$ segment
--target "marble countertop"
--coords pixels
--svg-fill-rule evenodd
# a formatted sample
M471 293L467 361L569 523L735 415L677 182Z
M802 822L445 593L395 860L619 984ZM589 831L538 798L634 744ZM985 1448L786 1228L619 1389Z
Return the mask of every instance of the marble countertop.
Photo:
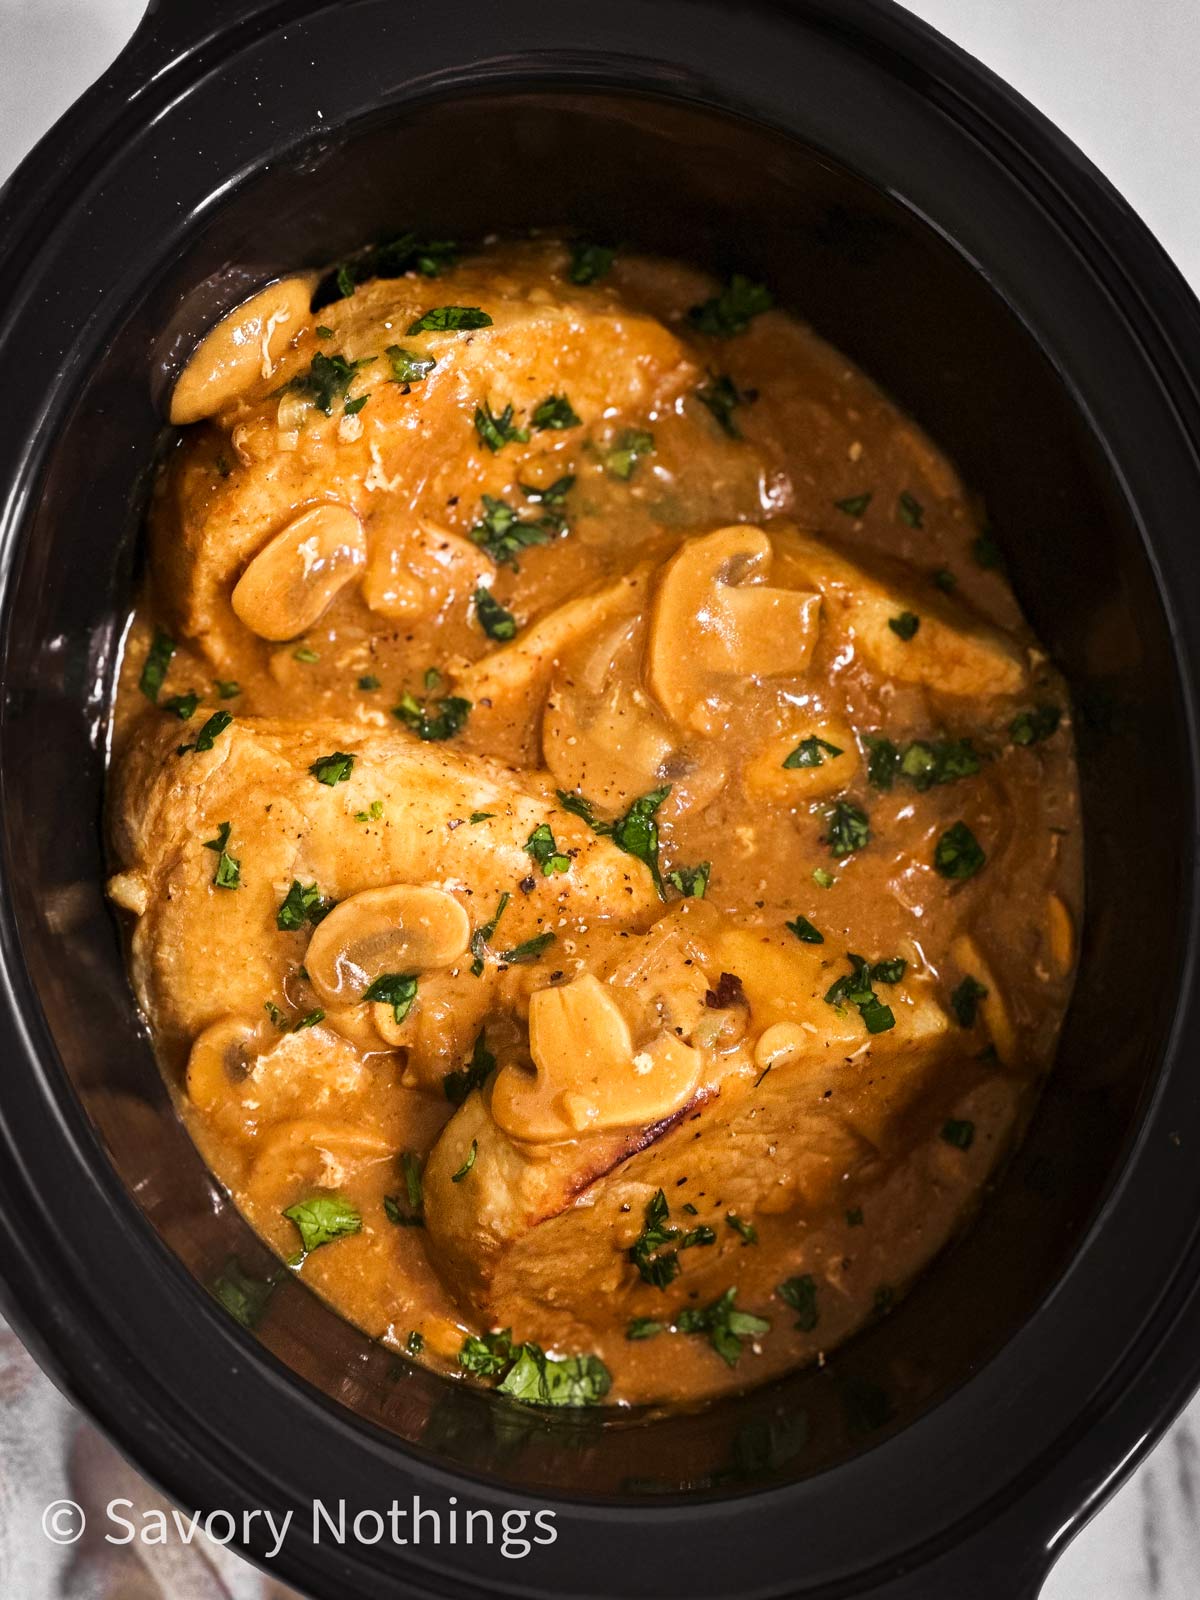
M1200 288L1200 218L1195 175L1200 171L1200 113L1194 87L1200 68L1200 9L1193 0L1056 0L909 0L909 9L941 29L1020 89L1086 151L1139 211L1196 287ZM0 1340L0 1433L6 1470L21 1461L20 1490L0 1481L0 1594L22 1600L91 1600L95 1597L261 1597L269 1590L236 1556L177 1570L168 1558L133 1582L114 1571L82 1579L79 1563L44 1543L29 1508L68 1493L81 1468L114 1483L133 1477L128 1467L87 1429L12 1341ZM1043 1600L1196 1600L1200 1593L1200 1401L1194 1401L1163 1441L1062 1556L1043 1591ZM119 50L139 20L144 0L0 0L0 179Z

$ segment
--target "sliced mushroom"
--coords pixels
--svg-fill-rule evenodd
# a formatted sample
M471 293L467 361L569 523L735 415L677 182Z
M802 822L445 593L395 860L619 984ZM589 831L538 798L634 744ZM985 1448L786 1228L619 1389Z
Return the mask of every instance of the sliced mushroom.
M821 596L801 590L771 587L765 582L774 564L771 540L760 528L738 525L687 542L663 570L652 615L646 669L648 686L676 724L707 734L717 734L729 719L732 692L745 680L799 675L807 669L818 633Z
M209 417L260 381L269 379L280 356L307 322L314 278L298 275L272 284L235 308L206 335L187 362L174 387L170 407L170 421L179 427Z
M212 1111L229 1097L237 1081L245 1076L263 1048L262 1023L231 1015L213 1023L198 1036L192 1045L186 1072L186 1086L189 1099L201 1110Z
M1073 920L1070 912L1062 898L1052 892L1048 897L1046 909L1046 926L1047 940L1052 961L1059 976L1064 977L1070 972L1073 965L1075 940Z
M807 716L797 712L789 729L773 737L747 765L744 777L747 792L775 801L802 803L844 792L854 781L860 761L855 733L846 722L817 712Z
M372 983L382 975L416 973L449 966L467 952L471 926L466 912L452 895L433 887L398 885L364 891L340 903L315 929L305 955L305 966L313 987L326 1005L345 1005L359 1001Z
M1018 1037L1004 993L973 935L963 934L953 941L950 950L952 958L963 974L971 976L987 990L978 1003L979 1016L1000 1060L1006 1066L1016 1064L1020 1054Z
M536 1073L510 1061L497 1076L490 1106L494 1120L509 1136L528 1142L550 1142L619 1127L651 1125L669 1116L688 1102L700 1081L701 1053L669 1033L661 1033L644 1048L635 1051L631 1029L610 988L588 973L567 984L534 992L529 1003L530 1050Z
M432 523L413 524L390 517L375 516L371 523L371 555L362 587L364 601L376 614L397 620L416 621L441 614L451 604L470 595L491 570L489 561L477 547L461 536Z
M360 519L350 507L332 502L313 506L289 523L266 544L250 562L232 592L231 603L238 618L257 636L274 642L294 638L316 622L342 588L366 562L366 546Z
M636 680L646 634L642 618L625 618L573 653L552 678L542 725L543 755L560 788L581 793L608 810L623 811L638 797L668 781L671 785L667 815L678 815L708 803L722 788L726 772L715 747L681 743L678 732Z

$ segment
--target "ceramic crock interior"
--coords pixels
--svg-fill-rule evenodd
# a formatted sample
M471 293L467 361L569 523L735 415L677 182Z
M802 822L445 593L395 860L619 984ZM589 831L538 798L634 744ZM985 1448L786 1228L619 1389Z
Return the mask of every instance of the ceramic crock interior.
M230 187L195 224L189 249L162 260L104 357L92 367L53 452L16 586L8 691L28 713L8 721L0 756L9 778L7 827L25 871L16 895L25 953L64 1064L129 1192L202 1288L234 1257L250 1276L265 1276L273 1264L197 1158L164 1090L128 991L118 930L103 900L101 713L137 566L137 532L151 463L164 444L155 394L191 336L256 282L303 264L321 264L386 229L410 224L443 238L557 225L751 273L880 381L946 448L985 503L1025 610L1074 685L1085 792L1089 905L1081 972L1057 1067L1028 1138L968 1237L952 1249L900 1307L820 1369L688 1417L544 1418L416 1370L359 1334L291 1280L274 1293L256 1336L302 1379L443 1462L529 1486L622 1495L742 1489L818 1471L943 1398L1023 1322L1056 1281L1120 1163L1171 1014L1170 969L1153 939L1127 931L1173 925L1178 898L1169 851L1147 851L1142 841L1171 836L1181 755L1170 642L1141 542L1079 408L983 276L899 203L780 135L699 107L610 94L528 91L460 97L362 123Z

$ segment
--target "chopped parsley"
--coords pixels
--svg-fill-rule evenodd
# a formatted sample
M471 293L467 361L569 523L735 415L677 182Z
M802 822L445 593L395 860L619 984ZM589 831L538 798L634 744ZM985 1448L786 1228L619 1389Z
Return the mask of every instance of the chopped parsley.
M473 959L471 970L475 976L480 976L484 969L485 958L488 952L488 945L496 930L510 899L509 891L504 891L500 897L496 910L491 919L473 932L469 946Z
M287 390L307 396L311 405L327 416L332 416L336 400L342 399L344 405L351 383L359 370L374 361L375 357L365 357L352 362L340 354L329 355L319 352L313 356L308 372L295 377L285 386Z
M920 619L918 615L909 611L903 611L896 616L888 619L888 628L906 643L914 638L920 627Z
M970 739L916 740L902 748L882 736L864 735L864 742L868 751L868 781L879 790L891 790L897 777L905 779L919 792L975 775L981 770L982 757L974 748Z
M970 1028L975 1024L978 1012L979 1002L987 997L989 990L973 976L967 974L952 992L950 998L951 1006L957 1021L962 1028Z
M476 1038L470 1059L464 1067L447 1073L443 1078L443 1087L446 1099L456 1106L461 1106L474 1090L482 1088L496 1066L496 1056L488 1049L485 1029L481 1029Z
M452 1174L451 1181L457 1183L463 1181L474 1167L478 1151L478 1140L473 1138L469 1150L461 1166Z
M870 839L869 818L863 810L848 801L837 801L826 813L827 832L821 837L829 846L831 854L839 860L866 846Z
M471 825L475 825L487 820L491 819L497 814L486 811L479 810L472 812L468 820Z
M541 1406L578 1407L598 1404L611 1388L611 1375L601 1359L593 1354L580 1354L562 1357L549 1356L536 1344L527 1342L516 1347L514 1363L498 1387L498 1391L522 1403Z
M339 263L317 287L312 305L315 310L337 299L352 296L358 285L373 278L396 278L414 270L429 278L436 277L456 263L458 246L452 241L425 241L409 230L386 237L353 259ZM329 336L329 330L317 328L318 335Z
M499 955L498 960L502 965L529 964L540 958L547 948L556 941L557 935L552 931L548 931L522 942Z
M177 748L178 756L193 750L198 753L212 751L216 738L230 726L233 720L232 714L226 711L218 710L210 715L200 729L196 739L193 743L183 745Z
M252 1329L260 1319L275 1288L273 1280L257 1280L246 1275L235 1258L230 1258L222 1274L211 1284L212 1293L231 1315L245 1328Z
M405 692L400 703L392 708L392 715L405 724L423 742L438 742L447 740L458 734L465 724L472 708L472 702L464 698L455 696L438 697L434 702L420 702L410 693Z
M1004 569L1003 553L998 543L990 531L985 530L973 540L971 547L971 553L977 565L986 570Z
M1040 703L1035 708L1021 712L1011 722L1009 732L1014 743L1019 746L1027 746L1047 740L1058 730L1062 717L1061 707L1048 703Z
M924 524L924 506L907 490L901 492L898 499L897 506L898 513L902 521L912 529L922 529Z
M388 359L391 370L392 381L404 385L420 382L435 368L436 362L433 357L423 356L395 344L386 347L385 353Z
M603 456L604 469L611 475L623 481L629 481L641 458L654 452L655 447L653 434L646 430L634 429L624 429L617 435L612 445Z
M684 898L692 898L703 899L706 895L711 875L711 862L704 861L693 867L679 866L672 869L668 872L666 881Z
M404 1152L401 1157L401 1167L405 1184L407 1207L403 1206L397 1196L385 1196L383 1204L386 1216L395 1226L420 1227L425 1225L423 1196L422 1165L419 1157L411 1152Z
M705 1308L689 1307L681 1312L676 1321L678 1332L707 1335L715 1351L730 1368L736 1366L741 1353L743 1338L755 1338L769 1331L770 1323L768 1319L738 1309L735 1303L737 1289L733 1287Z
M200 696L192 690L185 693L171 697L162 704L162 709L174 714L182 721L187 721L193 716L200 702Z
M845 498L834 502L834 507L844 514L853 518L861 518L867 510L873 498L873 493L869 491Z
M811 1332L817 1327L819 1319L817 1300L817 1287L814 1279L809 1273L787 1279L776 1286L776 1292L787 1305L797 1312L795 1327L798 1331Z
M549 507L561 507L565 500L566 496L575 484L575 473L563 475L544 488L522 482L518 482L518 487L524 496L533 503L543 504Z
M477 406L474 415L474 426L479 439L490 452L496 453L509 442L527 442L530 436L529 429L518 427L514 420L514 406L510 403L498 414L493 412L489 402Z
M459 1353L459 1364L468 1372L485 1377L503 1377L498 1391L522 1403L549 1406L584 1406L598 1403L607 1393L611 1385L611 1377L603 1362L596 1356L584 1354L561 1357L548 1356L534 1343L512 1345L510 1328L467 1337Z
M381 686L381 680L376 676L372 674L364 674L357 679L357 687L362 691L367 692L379 689Z
M476 616L485 634L494 641L510 641L516 634L518 625L514 616L494 597L489 589L481 585L476 588L473 596Z
M291 1031L297 1033L317 1025L325 1019L325 1011L318 1008L305 1014L295 1022Z
M727 1212L725 1219L727 1226L741 1237L744 1245L758 1244L758 1233L754 1225L746 1221L733 1212Z
M348 399L344 402L343 411L346 416L356 415L364 409L369 400L370 395L361 395L352 400Z
M710 1245L715 1242L715 1231L705 1223L686 1231L668 1225L669 1205L661 1187L647 1204L642 1232L628 1250L628 1258L637 1268L642 1280L659 1289L665 1289L677 1276L680 1266L678 1255L681 1250L692 1247Z
M425 1345L424 1335L418 1330L411 1330L407 1337L405 1348L407 1354L411 1357L417 1357L423 1352Z
M773 308L774 300L770 290L735 272L719 294L690 309L688 317L698 332L716 337L729 337L743 332L753 318Z
M908 963L900 957L872 965L859 955L848 953L852 971L833 982L824 997L825 1001L841 1014L848 1003L856 1006L869 1033L874 1034L890 1030L896 1024L893 1010L881 1001L876 994L873 985L876 981L888 984L900 982Z
M300 646L293 651L293 659L304 664L316 664L320 658L319 653L307 646Z
M384 812L383 801L376 799L370 803L369 809L354 812L354 821L364 823L374 820L381 820Z
M361 1215L351 1203L338 1195L314 1195L286 1209L282 1214L294 1223L300 1235L303 1255L340 1238L359 1233L362 1226Z
M153 703L157 703L169 666L177 647L174 641L161 629L156 629L139 677L139 691Z
M746 397L738 390L729 374L710 374L709 382L695 390L696 397L709 411L722 431L730 438L740 439L742 435L733 413Z
M814 883L819 887L827 890L833 887L836 881L835 876L822 867L816 867L811 874Z
M575 411L566 395L556 395L552 394L538 404L531 414L532 427L538 431L563 430L574 428L582 425L581 419Z
M570 858L559 850L549 823L540 823L531 833L524 846L525 850L541 868L543 876L548 876L565 873L570 869Z
M492 325L492 317L480 308L448 305L431 309L413 322L406 331L410 335L428 332L475 330Z
M335 330L325 325L317 325L314 331L317 337L323 340L327 340L335 337Z
M235 680L214 680L214 685L217 690L219 698L223 700L238 697L242 693L240 684Z
M533 522L522 521L504 499L485 494L482 498L483 512L480 520L469 530L472 541L483 550L497 566L509 565L518 572L517 553L524 549L548 543L553 534L563 532L563 525L560 518L543 517Z
M308 769L311 775L321 784L331 787L349 780L355 763L355 755L338 751L317 759Z
M323 897L316 882L304 886L299 879L294 879L276 915L277 928L284 931L296 931L307 923L315 927L333 908L334 902Z
M392 974L379 975L362 994L362 1002L382 1003L392 1005L396 1025L402 1024L410 1011L418 993L418 977L414 974Z
M974 1140L975 1132L975 1125L973 1121L949 1119L945 1122L941 1131L941 1137L947 1143L960 1150L964 1151L970 1148Z
M842 749L812 734L803 740L786 758L782 763L782 767L786 769L815 768L823 765L826 754L832 760L844 754Z
M630 1320L626 1328L625 1338L632 1342L646 1339L657 1336L666 1330L667 1325L660 1321L645 1317L638 1317Z
M583 241L577 241L572 245L569 272L570 281L578 285L587 285L597 282L608 274L613 264L616 252L612 247Z
M966 880L976 875L985 864L986 855L973 833L964 822L959 821L941 835L935 848L934 865L939 875L952 880Z
M824 944L824 937L807 918L798 914L794 921L785 923L786 927L791 931L800 942L811 944Z
M659 841L656 814L670 792L669 784L636 799L622 816L611 824L597 818L592 804L583 797L561 790L556 791L558 800L564 809L582 818L598 836L611 838L619 849L643 862L650 871L659 897L665 899L665 889L658 862Z
M204 848L216 852L219 858L214 874L213 882L215 887L230 890L240 887L240 861L228 854L227 847L231 831L231 823L226 821L219 824L217 837L204 843Z

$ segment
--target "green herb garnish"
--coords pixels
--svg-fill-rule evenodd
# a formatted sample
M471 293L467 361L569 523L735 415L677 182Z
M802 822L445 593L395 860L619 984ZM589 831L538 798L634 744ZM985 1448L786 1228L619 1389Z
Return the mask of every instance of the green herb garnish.
M515 424L513 404L509 403L499 415L493 412L489 403L485 401L482 405L477 406L474 415L474 427L480 440L491 453L496 453L509 442L527 442L530 436L528 428L520 428Z
M835 501L834 508L853 518L861 518L865 513L873 498L872 492L866 492Z
M811 944L824 944L824 937L804 915L798 915L794 921L784 923L800 942Z
M351 1203L338 1195L315 1195L284 1210L283 1215L294 1223L300 1235L303 1254L307 1254L319 1247L343 1237L359 1233L362 1225L361 1215Z
M544 876L566 873L570 867L570 858L559 851L551 828L548 823L541 823L532 831L524 846L525 851L540 865Z
M201 728L195 741L177 748L178 755L193 751L200 753L212 750L216 738L230 726L233 720L232 714L226 711L218 710L210 715Z
M404 693L398 705L392 708L392 715L409 727L421 741L438 742L447 740L459 733L465 724L472 708L472 702L457 696L440 697L433 702L421 702L409 693Z
M552 394L538 404L531 413L531 422L534 429L541 431L571 429L582 425L581 419L571 405L568 396Z
M443 1087L446 1098L453 1105L460 1106L474 1090L482 1088L496 1066L496 1057L487 1047L486 1030L482 1029L476 1038L470 1060L464 1068L452 1071L443 1077Z
M478 1140L473 1138L468 1152L461 1166L452 1174L451 1181L457 1183L463 1181L474 1167L478 1151Z
M934 865L939 874L950 880L966 880L977 874L986 862L986 855L973 833L963 822L959 821L941 835L935 848Z
M603 457L604 469L611 475L623 481L629 481L641 458L654 452L654 435L647 430L626 429L621 431Z
M474 931L471 937L469 948L474 959L471 970L475 976L481 975L484 969L484 963L488 950L488 943L495 933L501 918L510 900L510 893L506 890L500 897L495 913L489 921Z
M1032 709L1021 712L1011 722L1009 732L1015 745L1027 746L1047 740L1058 730L1062 717L1061 707L1048 703L1041 703Z
M970 1148L974 1140L975 1124L969 1120L958 1120L950 1119L945 1122L941 1131L941 1136L944 1141L956 1148L964 1151Z
M308 373L296 376L285 386L287 390L307 396L313 407L327 416L332 416L335 403L339 398L345 401L350 386L358 371L374 361L375 357L367 357L351 362L339 353L329 356L319 352L313 356Z
M699 305L692 307L688 314L690 321L699 332L716 337L728 337L743 332L754 317L771 309L774 304L773 296L767 288L735 272L720 293Z
M666 1330L666 1324L651 1318L643 1317L638 1317L630 1320L627 1325L625 1337L632 1342L646 1339L657 1336Z
M569 273L570 281L581 286L594 283L606 276L612 267L616 252L612 247L577 240L572 246Z
M284 931L295 931L307 924L315 926L332 910L335 902L323 898L316 882L306 885L294 878L284 900L279 907L276 918L277 927Z
M308 769L311 775L321 784L331 787L348 780L351 775L356 759L355 755L338 751L317 759Z
M538 960L548 947L556 941L557 935L551 930L531 938L500 954L497 959L501 965L528 964Z
M642 1232L628 1251L628 1258L633 1262L644 1281L661 1290L667 1287L675 1278L680 1268L678 1253L683 1249L714 1244L716 1236L714 1230L704 1223L686 1232L668 1224L669 1206L661 1187L647 1204Z
M253 1279L244 1273L236 1259L230 1258L222 1274L212 1283L212 1293L231 1315L245 1328L252 1329L260 1319L275 1288L274 1281Z
M709 382L695 390L696 397L709 411L723 432L730 438L740 439L742 435L734 415L735 410L745 398L728 374L715 374L709 373Z
M443 306L429 310L411 324L406 332L411 335L428 332L476 330L493 324L491 316L477 307Z
M188 721L195 712L200 702L200 697L197 693L190 691L185 693L171 697L162 704L162 709L174 714L182 721Z
M736 1288L731 1287L715 1301L703 1308L688 1307L676 1318L676 1328L682 1333L707 1335L713 1347L729 1367L735 1367L741 1354L742 1339L758 1337L769 1331L770 1323L768 1319L738 1309L735 1304Z
M178 646L162 629L156 629L139 677L139 691L153 703L157 703L169 666Z
M204 848L211 850L218 854L218 861L213 880L214 886L223 889L237 889L240 885L240 861L227 853L227 846L231 831L231 823L226 821L219 824L217 837L204 843Z
M470 538L499 566L508 565L518 572L517 553L524 549L548 543L553 535L563 531L561 520L543 517L533 522L522 521L504 500L486 494L482 497L483 513L480 520L470 529Z
M919 529L923 528L924 506L909 491L902 491L898 499L897 508L901 520L910 528Z
M387 346L385 351L391 369L392 381L404 385L410 385L425 379L437 364L434 358L420 355L396 344Z
M473 595L476 616L485 634L493 640L508 641L514 637L518 626L515 617L494 597L489 589L479 585Z
M866 846L870 838L869 820L867 814L860 808L847 801L837 801L826 813L827 832L822 836L834 857L840 859Z
M381 974L370 984L361 997L362 1002L390 1004L393 1009L394 1019L397 1025L402 1024L409 1013L418 993L418 976L414 974Z
M920 619L918 615L909 611L903 611L896 616L888 619L888 626L902 641L910 642L920 628Z
M847 956L852 971L833 982L823 998L841 1014L848 1003L856 1006L869 1033L874 1034L890 1030L896 1024L892 1009L878 999L872 984L877 981L891 985L901 980L907 965L905 960L898 958L873 965L860 956L849 952Z
M787 1279L776 1286L776 1292L784 1302L797 1312L795 1327L798 1331L811 1332L816 1328L819 1320L816 1282L809 1273Z
M733 1212L727 1212L725 1219L727 1225L730 1229L738 1234L746 1245L758 1243L758 1232L754 1225L746 1221Z
M711 874L711 862L700 862L695 867L677 866L668 872L666 880L682 897L702 899L706 896Z
M844 754L842 749L812 734L803 740L786 758L782 763L782 767L786 769L815 768L823 765L826 755L832 760Z
M971 1028L976 1022L979 1004L988 994L988 989L973 976L967 974L952 992L950 998L952 1010L960 1026L964 1028Z

